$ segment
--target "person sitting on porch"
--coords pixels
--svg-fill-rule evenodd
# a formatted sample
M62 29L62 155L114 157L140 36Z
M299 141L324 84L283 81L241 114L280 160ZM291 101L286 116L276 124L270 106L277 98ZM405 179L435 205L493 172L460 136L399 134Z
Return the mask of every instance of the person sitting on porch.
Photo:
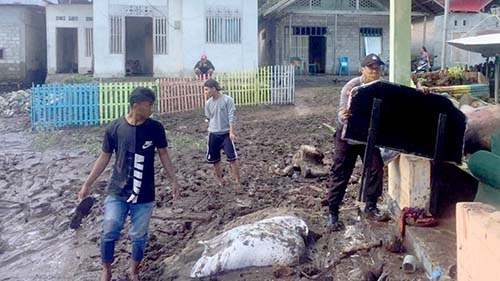
M194 67L194 70L197 76L197 77L210 78L215 69L215 68L210 60L208 60L206 55L202 55L200 60L198 61Z

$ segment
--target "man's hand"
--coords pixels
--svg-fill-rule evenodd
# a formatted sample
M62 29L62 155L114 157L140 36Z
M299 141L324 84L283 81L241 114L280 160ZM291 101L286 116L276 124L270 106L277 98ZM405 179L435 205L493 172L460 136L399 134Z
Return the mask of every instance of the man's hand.
M234 132L230 131L229 136L232 141L235 142L237 138L236 134Z
M172 186L172 192L173 200L175 201L179 199L180 197L180 187L177 181L175 181L177 180L173 181Z
M426 94L432 93L431 92L431 91L429 87L425 86L421 86L417 88L419 89L417 90L419 90L425 93Z
M342 120L344 120L344 121L348 119L351 115L351 114L350 110L346 108L346 110L345 108L341 114Z
M90 186L83 184L79 192L78 193L78 198L80 201L89 196L90 192Z

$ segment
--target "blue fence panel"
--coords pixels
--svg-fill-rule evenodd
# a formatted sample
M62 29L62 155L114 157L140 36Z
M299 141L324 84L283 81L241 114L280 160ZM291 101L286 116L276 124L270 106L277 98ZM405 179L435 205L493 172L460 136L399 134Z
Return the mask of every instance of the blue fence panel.
M99 124L98 99L98 83L90 84L61 84L39 85L32 87L31 108L32 106L31 117L31 121L32 127L54 128L58 128L70 126L95 125Z

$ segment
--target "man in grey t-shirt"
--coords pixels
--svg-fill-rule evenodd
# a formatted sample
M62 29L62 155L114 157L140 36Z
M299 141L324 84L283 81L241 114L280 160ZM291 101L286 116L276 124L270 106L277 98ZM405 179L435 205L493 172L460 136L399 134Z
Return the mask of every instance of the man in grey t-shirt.
M241 191L238 157L234 144L235 139L236 141L235 127L236 115L235 117L236 108L233 100L231 97L220 92L222 89L217 81L213 79L208 79L204 84L204 88L205 94L208 99L205 104L205 115L208 120L208 130L209 134L208 141L208 149L206 158L209 163L213 163L216 176L220 184L224 186L226 183L222 175L221 158L221 149L224 149L227 159L230 163L232 172L236 183L236 189Z

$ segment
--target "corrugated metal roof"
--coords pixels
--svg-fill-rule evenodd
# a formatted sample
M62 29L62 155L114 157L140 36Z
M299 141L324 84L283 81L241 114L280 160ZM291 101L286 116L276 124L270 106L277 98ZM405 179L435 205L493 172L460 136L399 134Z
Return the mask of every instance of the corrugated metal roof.
M443 14L444 10L444 9L440 4L433 0L412 0L412 11L415 12L420 12L425 13L431 15L436 15Z
M449 6L449 10L453 12L478 12L492 2L492 0L450 0ZM445 0L437 0L444 8L445 2Z
M450 0L450 11L455 12L479 12L486 7L492 3L496 3L500 5L500 1L496 0ZM442 15L444 11L445 0L412 0L412 12L416 13L420 13L432 15ZM289 4L294 2L296 0L259 0L259 8L262 10L269 10L273 6L278 9ZM388 8L390 7L390 0L375 0L380 4Z

